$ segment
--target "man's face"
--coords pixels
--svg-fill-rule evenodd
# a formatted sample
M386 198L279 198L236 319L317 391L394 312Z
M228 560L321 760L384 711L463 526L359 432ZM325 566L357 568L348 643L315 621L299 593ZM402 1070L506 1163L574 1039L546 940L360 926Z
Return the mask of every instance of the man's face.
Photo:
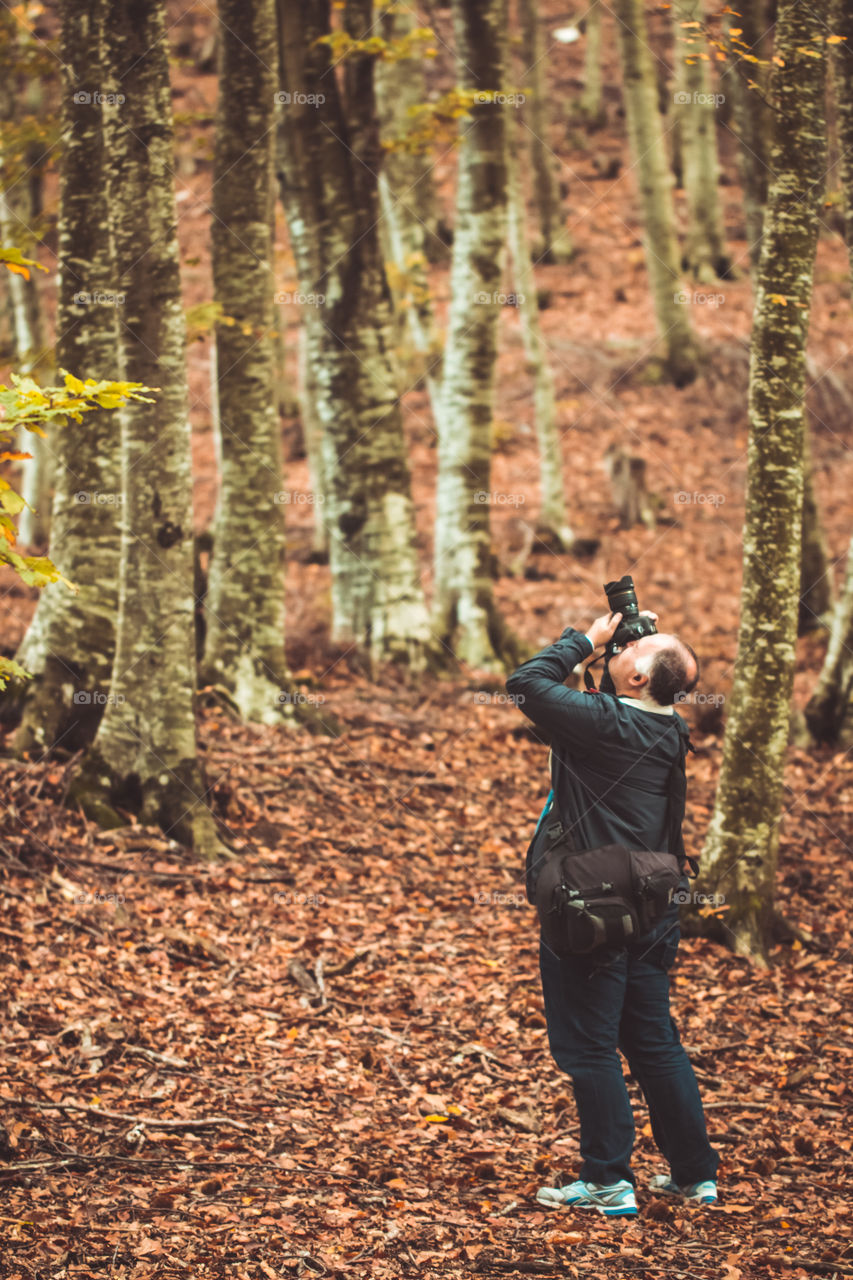
M672 641L670 636L655 633L630 641L617 653L610 658L608 667L615 691L618 696L640 696L648 681L647 665L654 653ZM637 670L638 660L642 670Z

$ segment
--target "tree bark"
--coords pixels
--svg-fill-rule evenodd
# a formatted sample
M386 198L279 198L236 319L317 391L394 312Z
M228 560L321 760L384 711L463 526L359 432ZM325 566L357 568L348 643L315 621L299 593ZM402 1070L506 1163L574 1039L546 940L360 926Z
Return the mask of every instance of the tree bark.
M108 203L112 218L119 286L125 294L119 345L123 378L158 388L154 404L134 404L122 412L122 531L116 652L110 689L97 737L69 794L95 810L102 801L130 810L209 858L225 853L206 802L208 791L197 756L193 700L195 685L192 498L184 317L179 278L173 169L173 135L167 39L163 0L112 0L106 34L109 94L105 114L109 174Z
M813 742L833 744L845 749L853 746L853 538L848 551L845 581L834 612L825 660L813 695L805 709L805 722Z
M628 128L638 176L645 236L646 261L658 329L664 349L664 362L667 373L677 386L687 385L698 373L698 351L681 285L672 193L673 179L668 164L658 104L657 82L649 44L643 0L616 0L613 7L617 22Z
M200 680L225 687L244 719L274 724L291 703L282 700L286 681L284 584L285 530L280 430L275 400L275 370L273 292L274 141L277 71L274 0L219 0L218 55L219 90L214 168L212 233L214 296L230 323L216 323L218 406L221 468L213 537L213 551L206 602L206 641Z
M508 171L509 182L508 239L513 264L514 282L526 360L534 378L534 417L539 453L541 503L536 533L555 552L568 551L575 540L567 519L567 508L563 485L562 455L556 417L554 382L540 323L535 275L531 263L526 227L526 214L521 182L520 167L517 156L509 156Z
M572 254L572 244L563 211L558 179L557 160L548 143L548 100L545 73L546 53L540 24L542 20L536 0L518 0L521 32L521 53L524 69L521 83L526 91L522 112L522 120L529 134L529 152L533 177L533 192L540 239L534 250L535 260L547 263L567 262Z
M853 266L853 7L845 0L833 0L831 14L832 33L843 38L832 46L832 69L838 120L838 137L843 187L844 191L845 237L852 270Z
M832 606L832 573L814 485L814 472L809 434L807 429L804 433L804 480L801 549L800 594L798 617L798 634L803 634L825 625Z
M373 58L358 51L344 60L344 99L339 92L329 48L317 42L331 31L329 3L278 0L282 107L279 124L279 165L284 205L303 289L316 301L304 307L307 347L316 394L316 412L323 431L323 466L332 577L333 641L358 646L370 661L403 661L415 670L438 660L438 649L431 635L416 556L414 518L393 351L392 309L377 228L379 214L376 176L380 160L373 91ZM370 0L351 0L345 11L346 32L357 41L371 30Z
M602 71L602 61L601 0L591 0L586 12L585 31L586 42L584 60L584 85L580 100L580 108L589 126L597 127L605 122L606 115L603 102Z
M111 679L118 602L119 518L121 506L120 427L113 411L88 414L84 426L69 424L50 439L56 460L50 551L63 573L80 589L73 595L60 583L45 588L16 658L35 678L25 686L23 718L12 744L18 753L41 751L57 744L70 751L89 744L95 734ZM104 0L65 0L60 7L63 78L63 147L60 182L59 269L56 355L59 366L82 378L113 379L120 375L117 355L121 290L117 284L105 191L106 157L100 96L104 89L103 36L106 7Z
M675 26L675 66L676 100L680 129L683 181L687 202L688 224L683 265L690 275L701 283L710 283L729 274L731 263L726 246L724 226L718 188L719 176L716 137L716 97L713 93L707 58L707 42L700 25L703 19L703 0L679 0L673 11Z
M805 354L824 167L825 18L819 8L785 0L779 7L777 50L782 63L773 74L776 128L770 163L775 176L770 192L758 275L750 368L748 482L745 523L742 606L735 677L729 703L720 780L704 854L701 886L722 894L726 902L725 936L737 952L764 964L774 922L774 891L780 833L782 791L789 727L799 592L804 430Z
M459 148L456 218L451 271L451 297L444 366L440 428L435 537L435 627L444 644L463 662L475 668L499 671L518 654L495 605L492 588L489 510L491 499L490 463L496 347L503 255L507 225L506 106L488 99L473 105ZM458 74L461 87L484 93L500 93L504 85L506 13L505 0L455 0L453 8Z

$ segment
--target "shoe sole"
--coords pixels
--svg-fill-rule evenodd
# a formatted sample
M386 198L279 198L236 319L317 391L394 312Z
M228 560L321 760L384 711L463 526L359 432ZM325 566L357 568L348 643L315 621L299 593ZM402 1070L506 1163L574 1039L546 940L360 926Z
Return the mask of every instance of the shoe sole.
M665 1187L653 1187L648 1188L652 1194L661 1194L680 1200L685 1203L712 1204L718 1203L718 1197L715 1196L711 1197L706 1195L700 1196L687 1196L680 1192L671 1190Z
M594 1210L605 1216L612 1217L618 1216L635 1217L639 1210L635 1207L620 1207L616 1206L610 1207L587 1202L559 1202L551 1200L541 1199L537 1196L537 1202L540 1206L552 1209L575 1209Z

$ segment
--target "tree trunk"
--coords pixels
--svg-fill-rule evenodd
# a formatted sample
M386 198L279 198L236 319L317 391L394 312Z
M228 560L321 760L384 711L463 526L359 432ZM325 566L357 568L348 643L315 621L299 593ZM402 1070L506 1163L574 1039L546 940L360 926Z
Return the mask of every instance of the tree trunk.
M434 163L429 153L420 149L413 150L400 143L412 126L410 112L429 98L424 75L425 59L416 45L411 57L395 57L377 62L375 78L376 102L382 143L396 143L384 155L380 177L385 182L396 217L407 243L407 252L422 255L430 262L445 262L448 248L439 233L438 207L433 173ZM415 8L404 0L381 11L377 20L383 38L389 43L403 41L419 25Z
M529 151L533 176L533 192L539 230L539 240L534 249L535 260L550 263L567 262L572 254L572 242L566 226L558 180L557 158L548 144L548 100L545 70L547 56L542 36L540 11L536 0L518 0L521 32L521 55L525 66L521 84L526 91L522 118L529 135Z
M826 656L814 693L805 709L805 722L813 742L828 743L847 749L853 746L853 538L848 551L845 582L834 612Z
M687 200L688 226L683 264L686 271L700 283L710 283L729 274L732 265L726 247L723 219L718 189L719 175L716 136L716 96L712 92L705 34L700 27L703 17L702 0L679 0L673 12L675 23L675 82L680 130L683 183Z
M677 386L687 385L698 373L698 352L680 282L672 191L673 180L668 164L658 104L657 83L648 39L643 0L617 0L613 7L617 20L628 129L638 175L645 235L646 262L658 328L664 348L664 361L667 373Z
M704 853L701 885L725 897L725 936L737 952L763 963L772 933L783 780L788 740L799 592L804 430L805 354L824 167L825 22L816 8L785 0L779 10L777 51L782 62L774 74L776 128L771 160L774 179L770 192L758 278L750 365L748 487L745 519L742 606L735 677L729 703L719 787Z
M508 165L509 195L509 247L513 262L514 281L526 359L534 380L534 415L539 454L541 502L536 534L558 553L569 550L574 541L574 536L568 524L559 433L556 420L554 381L540 324L535 275L531 264L526 228L525 207L517 156L510 155Z
M798 634L804 634L825 625L832 605L832 580L831 567L814 486L814 471L808 429L804 434L804 481L801 550L800 593L798 616Z
M764 63L768 56L769 32L773 24L768 19L768 0L741 0L732 16L726 17L726 30L729 34L733 27L742 33L736 37L731 37L734 47L730 63L721 79L721 89L727 95L731 94L735 127L739 140L738 157L744 201L748 250L753 268L757 267L761 251L763 221L771 172L768 162L773 126L771 113L765 102L769 77ZM747 57L761 60L751 62Z
M832 67L838 122L838 134L842 179L844 191L845 237L852 268L853 264L853 6L846 0L833 0L830 23L833 34L843 38L832 46Z
M372 58L358 51L344 60L344 109L328 45L316 43L330 32L328 3L277 2L281 59L280 169L283 201L303 289L317 301L304 307L308 356L316 389L316 412L323 431L323 466L332 576L333 641L357 645L371 661L405 661L415 670L438 659L438 649L431 636L416 554L413 506L394 362L392 309L377 228L379 214L376 176L380 158L374 103ZM371 30L370 0L351 0L345 11L346 32L355 40L362 40Z
M224 853L206 799L208 791L197 756L193 700L195 684L192 498L184 317L180 287L173 174L173 135L167 40L163 0L112 0L106 35L109 92L105 113L109 179L107 204L112 218L119 286L125 295L119 344L123 378L158 388L153 404L133 404L122 412L122 526L119 612L112 682L98 733L70 794L95 812L102 801L138 813L141 821L157 823L174 838L211 857Z
M37 229L41 209L47 144L35 141L26 146L27 117L44 120L44 84L40 78L26 79L34 68L18 69L18 59L26 61L27 32L5 7L0 16L0 38L3 44L3 61L0 88L0 123L9 127L0 129L0 236L4 245L19 248L27 257L36 258L40 240ZM9 295L17 373L34 375L41 385L54 383L53 353L47 339L39 282L40 271L33 271L29 280L18 274L3 271ZM18 520L18 541L32 548L46 548L49 536L53 456L50 448L42 438L22 426L18 432L17 449L32 456L20 464L19 492L28 505L21 510Z
M50 439L56 459L50 552L63 573L80 589L73 595L59 583L45 589L15 658L36 677L25 686L23 717L13 743L18 753L40 751L59 743L68 751L91 743L101 716L111 676L118 604L119 516L121 508L120 429L113 411L89 413L83 426L70 423ZM106 156L100 96L105 82L102 42L106 8L104 0L65 0L61 6L61 59L64 67L62 116L64 138L60 181L58 337L56 354L59 366L82 378L113 379L119 376L117 353L121 294L116 281L107 203L104 197Z
M442 640L459 659L472 667L497 671L517 657L515 646L495 606L491 580L490 513L491 492L490 467L493 397L503 255L507 223L506 106L489 100L474 104L459 147L456 218L451 271L451 297L444 366L442 411L439 426L439 453L435 534L435 627ZM505 0L453 0L458 74L461 88L500 94L504 86L506 13Z
M584 59L584 86L580 101L580 108L589 125L597 127L603 124L606 118L603 101L601 54L602 37L601 26L601 0L591 0L586 12L585 27L586 45Z
M284 649L284 612L285 511L279 422L275 401L275 371L273 293L273 178L276 66L268 51L275 51L275 0L219 0L218 66L219 90L214 168L212 233L214 296L231 323L217 323L216 332L221 473L213 535L213 552L206 603L206 643L200 680L225 687L244 718L270 724L281 720L286 672Z

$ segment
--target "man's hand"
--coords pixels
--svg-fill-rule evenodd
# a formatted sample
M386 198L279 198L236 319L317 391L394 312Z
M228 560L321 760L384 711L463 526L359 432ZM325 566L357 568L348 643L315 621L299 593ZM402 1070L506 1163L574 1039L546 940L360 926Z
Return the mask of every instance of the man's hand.
M594 650L604 646L613 636L622 618L621 611L607 615L603 615L595 620L585 633L593 645Z

